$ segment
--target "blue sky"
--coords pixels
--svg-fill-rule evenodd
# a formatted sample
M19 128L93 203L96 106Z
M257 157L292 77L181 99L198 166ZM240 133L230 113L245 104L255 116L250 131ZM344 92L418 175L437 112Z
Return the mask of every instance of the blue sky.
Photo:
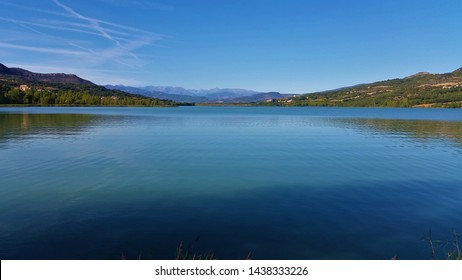
M462 0L435 1L419 0L350 0L225 0L178 0L166 1L81 0L77 1L63 0L0 0L0 62L10 67L21 67L38 72L56 72L73 73L100 84L151 85L167 85L191 88L243 88L261 91L279 91L285 93L304 93L330 89L367 82L407 76L420 71L439 73L450 72L462 66Z

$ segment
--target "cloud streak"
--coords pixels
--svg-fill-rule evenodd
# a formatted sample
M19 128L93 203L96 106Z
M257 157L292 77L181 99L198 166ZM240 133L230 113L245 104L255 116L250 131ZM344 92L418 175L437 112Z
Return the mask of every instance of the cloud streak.
M100 0L100 1L108 3L122 7L129 8L143 9L167 11L174 11L175 7L174 6L150 0L133 0L129 1L123 0Z
M63 4L57 0L53 0L54 3L65 10L68 14L75 17L75 18L83 20L88 22L90 27L91 27L105 38L110 40L114 42L118 45L120 46L120 42L116 40L106 32L104 28L101 27L98 20L84 16L78 13L71 8Z
M77 63L89 62L94 65L114 62L124 66L135 67L139 64L140 56L136 52L145 46L154 46L155 42L167 38L167 36L140 29L87 16L58 0L52 0L53 4L64 12L25 6L0 0L0 5L5 5L17 9L33 12L39 15L35 17L27 17L27 19L0 17L0 21L15 25L29 32L30 36L18 35L10 38L6 37L0 41L0 48L25 52L45 53L57 56L73 56ZM37 36L42 39L37 42ZM94 39L87 36L95 36ZM9 31L8 27L5 31Z
M5 43L0 42L0 47L9 49L31 51L41 53L58 54L69 55L84 56L88 54L87 52L75 51L70 50L66 49L50 48L40 47L26 46L17 44Z

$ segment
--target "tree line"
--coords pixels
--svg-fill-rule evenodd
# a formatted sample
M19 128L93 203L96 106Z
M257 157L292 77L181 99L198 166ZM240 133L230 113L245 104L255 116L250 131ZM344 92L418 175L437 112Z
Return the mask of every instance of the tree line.
M31 105L41 105L45 106L56 105L98 106L178 106L176 102L168 100L164 100L139 96L130 96L127 94L117 91L104 90L99 87L95 87L92 91L91 87L85 91L77 91L69 89L64 89L52 90L32 88L31 89L23 90L16 87L12 88L4 85L0 85L0 104Z

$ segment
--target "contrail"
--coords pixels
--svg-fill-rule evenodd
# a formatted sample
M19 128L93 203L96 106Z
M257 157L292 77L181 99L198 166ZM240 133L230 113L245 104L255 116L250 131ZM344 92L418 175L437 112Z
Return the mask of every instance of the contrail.
M99 25L99 20L87 17L80 14L75 11L71 8L63 4L57 0L53 0L54 3L62 8L66 11L71 15L79 19L81 19L89 22L90 26L96 30L98 32L105 38L114 42L119 46L120 46L120 42L108 34L104 29L104 28Z

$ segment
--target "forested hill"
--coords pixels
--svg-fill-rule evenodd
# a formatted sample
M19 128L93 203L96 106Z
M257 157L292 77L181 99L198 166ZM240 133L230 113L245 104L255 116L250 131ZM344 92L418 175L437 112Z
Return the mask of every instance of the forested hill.
M31 72L20 68L9 68L0 63L0 104L41 105L69 105L92 106L175 106L180 105L173 101L150 98L139 95L130 94L119 90L110 90L72 74L44 74Z
M41 83L39 82L48 83L76 84L92 85L96 85L90 81L81 78L73 74L55 73L45 74L39 73L35 73L24 69L18 68L9 68L2 64L0 64L0 76L6 77L11 79L15 79L31 83Z
M462 107L462 67L454 72L442 74L432 74L423 72L404 78L359 85L341 89L323 92L300 95L293 98L275 99L260 104L264 105L285 106L342 106L375 107L447 107L458 108Z

